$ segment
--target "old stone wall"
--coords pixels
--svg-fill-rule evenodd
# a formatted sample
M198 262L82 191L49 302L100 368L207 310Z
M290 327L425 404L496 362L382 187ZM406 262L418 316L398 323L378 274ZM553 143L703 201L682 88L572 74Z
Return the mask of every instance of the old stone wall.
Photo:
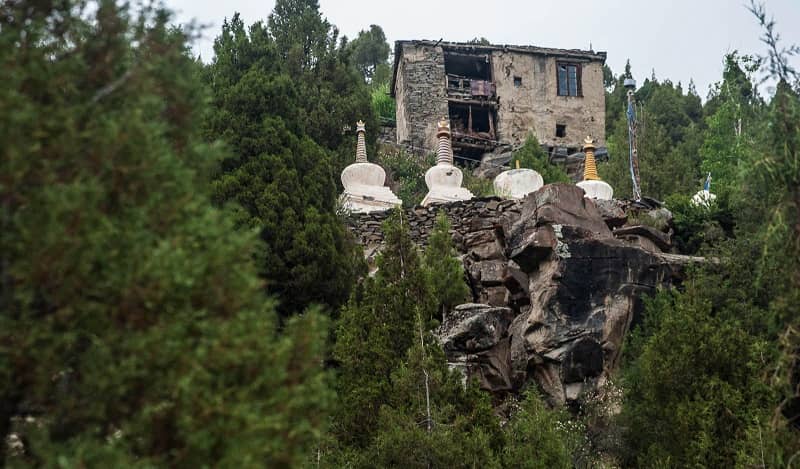
M527 54L510 51L494 51L492 55L493 74L501 104L497 118L498 137L503 142L517 144L523 142L530 131L534 131L540 143L552 146L580 148L585 137L591 134L601 147L605 145L605 91L603 87L602 62L582 62L582 96L557 96L557 57ZM556 124L566 125L566 135L562 138L556 137ZM516 86L514 78L520 78L520 83Z
M605 145L605 91L603 86L602 55L589 52L559 51L535 52L522 49L491 46L490 56L492 75L499 101L495 125L499 144L515 145L523 142L530 132L534 132L540 143L555 147L580 148L585 137L591 135L600 147ZM396 99L397 143L413 147L434 149L436 145L435 133L437 120L449 115L444 50L442 45L427 44L423 41L400 43L398 50L399 56L396 65L394 91ZM582 96L558 96L557 83L557 64L560 60L581 65L581 84ZM566 125L565 137L556 137L556 125Z
M435 148L435 133L438 120L448 115L448 108L446 92L446 84L443 49L439 46L405 44L402 50L402 56L398 63L395 87L396 103L397 143L422 148Z
M461 253L466 252L468 245L483 232L491 231L519 216L520 210L520 202L515 200L505 200L498 197L486 197L444 204L438 204L425 207L416 207L404 211L409 222L412 239L417 245L424 247L432 230L438 213L442 211L447 215L451 225L451 232L455 246ZM366 248L383 244L382 224L390 214L390 210L360 214L352 214L346 218L347 225L358 241Z
M389 144L391 145L396 144L396 137L397 133L395 125L380 125L378 132L378 142L382 144Z

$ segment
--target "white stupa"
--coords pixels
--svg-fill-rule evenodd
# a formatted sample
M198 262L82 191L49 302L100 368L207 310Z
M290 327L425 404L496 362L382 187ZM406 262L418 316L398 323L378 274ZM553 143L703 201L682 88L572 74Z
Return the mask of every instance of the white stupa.
M432 203L443 203L470 199L474 197L472 193L465 188L461 187L463 176L461 170L453 165L453 154L451 144L450 123L444 119L438 123L437 138L438 136L437 164L429 169L425 175L425 181L429 191L423 200L421 205L426 206Z
M697 192L692 198L692 203L696 206L702 206L707 208L716 200L717 196L710 192L711 177L711 173L709 172L705 182L702 190Z
M601 180L597 172L596 164L594 156L594 152L595 148L593 139L590 137L586 137L584 144L585 161L584 174L584 179L575 185L583 189L585 193L585 197L594 199L609 200L613 198L613 188L607 183Z
M543 186L543 178L538 172L532 169L519 169L519 159L516 162L516 169L508 170L501 173L494 179L493 183L495 194L503 197L517 199L523 198L528 194L537 190Z
M386 174L383 168L367 161L365 138L365 123L360 120L357 124L357 139L356 162L348 166L342 171L341 178L344 188L344 192L341 197L342 205L346 211L357 213L364 213L389 209L402 204L401 200L393 193L389 187L384 186Z

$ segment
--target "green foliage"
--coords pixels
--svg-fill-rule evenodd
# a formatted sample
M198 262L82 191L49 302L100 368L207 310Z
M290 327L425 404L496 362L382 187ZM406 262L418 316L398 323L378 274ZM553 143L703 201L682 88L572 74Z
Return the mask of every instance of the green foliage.
M376 427L379 410L392 390L391 373L401 362L412 343L416 329L416 312L418 308L429 317L433 314L433 299L417 248L411 240L407 222L402 211L397 209L384 224L385 248L377 260L378 270L374 277L366 279L363 286L342 310L336 333L336 342L333 355L341 366L337 383L340 405L334 431L341 443L364 445Z
M435 155L429 154L425 159L405 151L399 150L397 151L386 151L379 153L377 162L387 170L387 178L399 185L394 191L403 202L403 207L408 208L420 205L428 190L424 178L426 172L435 162Z
M464 269L462 261L457 257L457 253L452 243L452 238L450 232L451 225L445 213L440 211L436 218L435 224L429 238L423 261L428 276L427 285L436 295L441 309L447 310L463 302L467 299L470 292L466 282Z
M501 428L489 396L448 367L441 346L430 333L444 312L469 295L444 215L438 217L425 254L420 256L401 211L395 212L384 229L386 244L375 275L353 289L361 259L336 214L337 172L351 162L355 137L346 129L362 118L370 129L395 115L388 93L390 48L380 27L373 25L349 44L320 13L317 0L279 0L267 22L245 26L237 14L222 26L210 67L189 58L186 32L170 27L168 12L147 8L134 14L111 1L83 4L11 2L0 8L0 108L14 110L0 114L3 170L0 180L0 438L16 432L26 451L12 455L0 444L0 466L295 467L314 462L332 467L570 467L587 465L585 429L560 410L550 410L531 392ZM606 442L624 466L775 467L789 466L798 453L800 254L800 84L787 59L797 48L780 48L773 23L756 3L750 5L765 30L766 62L733 53L726 56L723 77L704 106L693 87L649 78L636 93L644 194L665 199L674 214L675 244L682 253L702 253L709 261L690 268L680 291L662 292L647 302L645 317L626 344L622 374L625 391L620 418L602 423L623 440ZM599 169L620 195L630 193L623 79L631 74L629 63L621 77L605 68L607 141L613 159ZM434 161L400 152L379 155L406 205L413 206L425 196L424 174ZM547 183L569 181L531 137L513 159L540 172ZM341 307L332 356L325 354L328 320L312 303ZM710 170L718 200L708 208L691 205L690 198ZM758 94L754 76L764 62L777 82L775 96L766 103ZM464 184L478 196L491 193L491 182L474 178L468 167ZM336 380L322 368L325 362L336 367Z
M351 162L354 141L342 135L342 127L363 117L374 128L367 89L351 66L344 62L346 55L336 48L336 39L329 24L322 19L315 1L278 1L267 28L257 22L247 30L238 15L223 24L222 32L215 42L215 59L205 72L214 99L205 123L204 134L208 140L223 139L233 153L222 162L213 184L214 200L220 204L231 202L239 224L246 229L259 229L263 241L256 256L268 292L278 296L282 313L297 311L314 302L335 307L345 302L359 270L358 253L335 212L338 192L335 175L347 163Z
M702 205L695 205L689 196L676 194L667 198L666 204L673 214L673 223L675 231L673 242L679 252L686 254L696 254L704 249L708 249L722 242L733 235L734 218L730 206L730 199L724 195L718 198L707 207Z
M760 119L762 113L760 101L755 93L755 88L750 79L742 69L740 63L746 67L753 62L747 57L740 57L734 53L727 55L723 81L717 85L707 107L709 113L706 119L707 129L699 153L702 159L701 168L704 174L710 172L714 178L715 192L737 194L744 176L743 170L754 157L756 150L754 136L762 133ZM753 68L747 68L751 73Z
M466 42L470 43L468 44L484 45L486 46L491 45L491 42L486 38L482 36L480 38L476 37Z
M354 64L363 76L366 82L381 85L388 84L389 74L391 71L388 62L391 49L386 40L385 34L381 27L373 24L368 31L364 30L360 31L355 39L348 44L348 48L352 55Z
M379 153L377 162L386 169L388 181L393 181L397 186L393 188L397 195L403 202L403 207L408 208L419 206L428 191L425 181L425 174L428 169L435 164L435 154L429 154L424 158L402 150L386 150ZM469 190L477 197L481 197L494 195L493 181L475 176L471 167L461 167L464 177L463 186Z
M506 441L502 454L503 467L513 467L534 469L539 468L575 468L573 457L583 438L580 426L575 422L570 420L566 412L548 409L535 391L529 391L526 395L504 430Z
M486 197L495 195L494 190L493 180L479 177L474 174L475 166L471 165L462 168L463 178L462 186L469 190L475 197Z
M620 424L625 430L627 446L618 451L627 465L670 467L784 467L800 449L797 429L788 422L798 417L798 324L796 310L800 280L800 244L797 148L800 141L798 84L782 80L787 50L778 47L773 22L766 21L763 7L752 3L751 8L767 31L763 38L770 48L769 70L779 79L776 94L768 105L758 95L753 76L762 62L733 53L726 56L723 79L710 94L699 121L687 110L690 132L680 133L681 120L663 122L663 138L695 149L699 158L691 165L714 176L712 190L719 197L709 208L692 205L689 198L692 190L675 187L666 201L675 216L675 243L683 253L703 252L711 262L691 269L684 292L661 293L648 303L644 324L633 335L625 351L626 392ZM646 106L662 85L648 82L636 95ZM623 135L618 124L609 139L613 154ZM652 118L642 118L652 135ZM643 180L651 176L644 171L646 155L642 158ZM669 193L666 175L661 193ZM619 96L606 102L621 103Z
M448 368L442 348L429 332L442 305L449 306L463 298L466 292L461 263L455 258L446 217L439 217L424 258L420 259L402 211L396 210L384 226L386 245L378 260L379 269L374 277L366 280L364 286L343 311L337 329L337 340L334 355L340 365L337 383L340 401L333 427L336 443L326 456L331 466L372 467L481 467L493 464L495 451L502 444L497 421L492 414L489 397L470 386L465 389L458 374Z
M624 402L623 419L630 447L625 457L638 466L657 467L661 466L732 467L736 462L739 447L752 423L761 421L770 398L770 391L760 379L759 372L764 365L765 343L746 332L734 318L712 313L711 303L698 292L692 290L685 295L663 293L648 305L645 333L634 337L630 352L636 357L626 376L627 393Z
M702 104L700 98L691 88L685 95L682 86L667 80L660 82L654 79L646 79L635 95L638 126L637 141L643 195L662 200L672 194L690 195L702 188L698 153L703 137ZM615 195L620 198L632 195L632 187L629 165L628 127L626 117L627 97L623 82L630 73L629 63L624 74L619 76L606 100L607 143L611 157L607 165L599 165L598 170L602 178L614 187Z
M499 425L492 413L489 397L474 388L465 389L457 372L449 370L442 349L428 333L422 333L423 341L415 343L409 351L406 359L392 375L393 389L387 404L381 407L378 422L378 429L370 444L360 456L358 467L454 467L463 468L498 467L493 446L500 441Z
M375 114L379 119L381 123L395 123L396 119L396 104L394 98L390 96L389 83L384 83L373 88L371 98L372 108Z
M564 170L557 166L550 163L547 156L535 136L531 135L526 139L524 144L514 152L510 163L512 168L516 167L518 161L521 168L535 169L542 177L545 184L557 183L559 182L570 183L571 181Z
M221 152L220 146L203 144L196 132L204 100L196 62L189 58L185 33L168 27L169 13L150 9L135 15L111 2L100 2L96 9L82 9L70 3L6 4L0 29L1 107L15 111L0 113L0 135L3 141L2 224L0 239L2 290L0 319L0 439L15 431L25 443L25 454L6 458L6 444L0 445L0 465L21 466L289 466L299 464L317 442L331 398L321 366L327 322L315 311L289 321L278 335L273 303L265 301L251 259L255 244L252 233L234 231L232 218L210 205L206 174Z

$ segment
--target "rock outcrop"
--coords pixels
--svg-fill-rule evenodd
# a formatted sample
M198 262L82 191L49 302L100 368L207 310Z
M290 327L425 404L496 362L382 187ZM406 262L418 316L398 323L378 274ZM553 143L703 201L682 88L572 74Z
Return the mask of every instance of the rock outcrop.
M701 260L668 252L671 232L668 211L616 200L594 201L585 197L581 189L570 184L546 185L520 201L475 200L439 206L454 220L454 237L461 252L474 303L462 305L447 314L437 332L451 366L462 370L466 377L477 377L483 388L498 395L516 392L534 382L553 403L565 403L603 383L618 364L625 333L639 320L643 310L643 298L663 286L669 286L681 279L684 264ZM417 237L423 245L433 208L408 211L412 228L426 227ZM365 240L377 240L374 230L379 223L371 219L370 232Z

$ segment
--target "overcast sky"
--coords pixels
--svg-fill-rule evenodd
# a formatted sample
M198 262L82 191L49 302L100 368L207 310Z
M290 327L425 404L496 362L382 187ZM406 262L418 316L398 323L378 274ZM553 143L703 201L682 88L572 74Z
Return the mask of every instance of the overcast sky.
M700 96L705 97L710 85L721 78L723 55L734 50L749 54L764 53L765 47L759 40L761 32L754 17L745 7L749 0L469 0L447 1L421 0L319 0L323 15L345 35L352 38L371 24L378 24L383 28L390 43L399 39L426 39L452 41L463 41L482 36L497 44L533 45L549 47L592 49L609 53L607 63L617 75L623 70L626 59L630 59L635 77L640 84L654 70L659 79L667 78L687 84L693 78ZM271 0L259 2L240 0L165 0L177 13L178 22L186 22L192 19L209 26L194 47L207 63L213 55L213 39L219 32L223 19L238 11L246 24L267 19L275 3ZM800 44L800 0L766 0L767 12L774 17L785 44Z

